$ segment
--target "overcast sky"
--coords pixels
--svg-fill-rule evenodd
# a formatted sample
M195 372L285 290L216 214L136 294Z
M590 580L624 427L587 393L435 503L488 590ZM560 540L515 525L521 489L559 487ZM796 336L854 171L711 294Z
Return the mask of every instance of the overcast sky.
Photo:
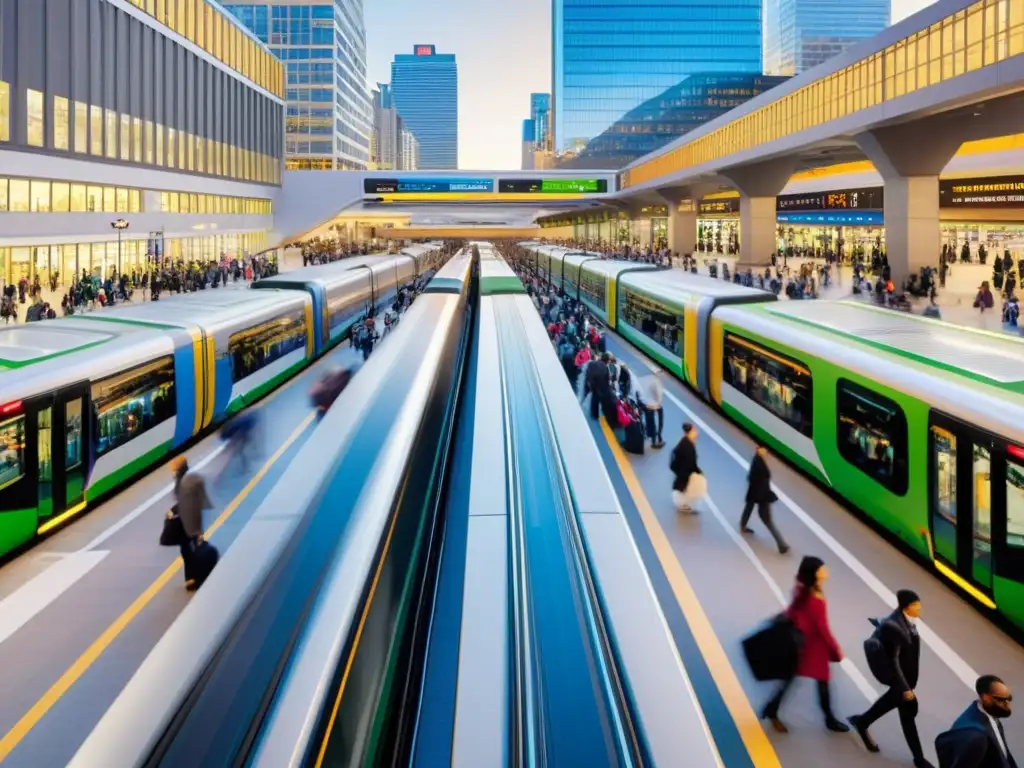
M439 53L456 53L459 81L459 162L461 169L519 169L522 120L529 116L529 93L551 91L551 0L364 0L368 55L368 77L371 88L378 82L390 82L390 64L395 53L412 53L415 43L435 44ZM893 0L893 22L898 21L930 4L931 0Z

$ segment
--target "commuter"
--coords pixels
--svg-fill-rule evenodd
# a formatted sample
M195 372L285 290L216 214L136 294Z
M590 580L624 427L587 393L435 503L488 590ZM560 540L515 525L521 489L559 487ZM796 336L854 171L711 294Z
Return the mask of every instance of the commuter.
M775 693L762 710L761 717L770 721L775 731L786 734L788 730L778 717L781 704L795 677L806 677L816 680L820 707L825 718L825 725L828 730L839 733L849 732L850 728L835 717L832 710L829 684L830 674L830 662L840 662L844 656L831 632L827 616L827 603L822 590L828 577L828 568L820 558L805 555L798 569L793 599L784 613L803 637L799 652L799 659L794 676L781 681Z
M755 448L755 454L751 462L748 477L748 488L740 524L741 533L750 534L754 532L747 526L756 505L759 517L773 537L781 554L786 554L790 549L773 522L771 504L776 501L777 497L771 487L771 474L766 459L766 449L758 443Z
M632 393L632 386L631 373L626 364L627 363L621 363L619 367L618 382L618 386L621 397L628 398Z
M673 501L678 512L696 514L691 502L695 502L706 494L706 481L697 462L697 453L695 444L698 434L697 428L689 423L683 423L683 436L673 450L670 464L670 468L674 475L673 490Z
M647 434L651 441L651 447L656 449L664 447L662 435L664 420L664 414L662 405L663 397L663 387L659 371L655 371L650 375L641 379L637 383L641 396L647 430Z
M992 309L994 305L994 298L989 286L988 281L983 281L980 286L977 293L973 304L974 308L978 308L982 315L986 309Z
M918 703L915 692L919 676L920 638L914 620L920 616L921 604L919 596L911 590L904 589L897 592L898 608L885 619L872 621L876 629L865 645L869 666L878 681L889 688L864 714L849 717L849 721L869 752L876 753L881 751L868 730L873 723L893 710L898 710L900 721L904 736L913 757L915 768L934 768L925 758L916 724Z
M591 419L598 420L602 404L611 395L609 381L609 357L606 353L599 358L591 359L586 369L584 399L588 393L591 397Z
M1009 749L1004 728L1001 721L1010 717L1012 708L1012 696L1010 690L1001 679L993 675L984 675L976 681L977 701L969 705L953 724L951 729L939 735L935 742L939 760L939 768L1018 768L1018 764Z
M184 566L185 588L190 591L197 589L207 574L198 573L194 556L197 548L203 540L204 525L203 518L204 511L212 507L202 477L195 473L191 473L185 456L178 456L172 460L171 465L174 481L175 510L180 519L187 539L179 546Z

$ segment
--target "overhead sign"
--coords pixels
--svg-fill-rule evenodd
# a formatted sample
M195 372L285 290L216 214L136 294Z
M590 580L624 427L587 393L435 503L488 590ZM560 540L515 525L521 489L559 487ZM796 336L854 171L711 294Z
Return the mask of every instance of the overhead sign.
M879 187L830 191L797 195L783 195L777 197L777 211L861 210L883 210L883 188Z
M940 207L1009 207L1024 206L1024 176L1005 176L982 179L960 179L940 181Z
M435 45L416 45L414 48L414 54L418 56L431 56L435 54Z
M739 198L724 198L700 201L698 209L698 215L718 215L735 213L739 212Z
M830 213L779 213L776 218L778 223L783 224L787 223L812 224L831 226L878 226L884 224L884 216L882 211L866 211L844 213L840 212Z
M499 193L537 194L606 193L608 189L607 179L574 179L549 178L545 179L499 179Z
M395 194L452 193L493 193L493 180L488 178L469 179L465 178L365 178L364 183L364 193L368 195Z

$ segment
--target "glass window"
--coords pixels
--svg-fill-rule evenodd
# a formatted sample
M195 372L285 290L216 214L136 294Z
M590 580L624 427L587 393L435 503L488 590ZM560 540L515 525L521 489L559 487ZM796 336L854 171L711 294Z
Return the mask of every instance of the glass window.
M0 81L0 141L10 141L9 127L10 123L10 88L8 83Z
M290 353L304 348L306 341L305 315L303 310L299 310L233 335L229 338L229 353L231 358L233 382L242 380Z
M131 157L132 136L131 135L131 117L123 114L120 117L120 159L124 161L129 161Z
M904 496L908 486L908 468L907 425L904 413L897 403L872 391L845 379L840 379L837 384L837 435L839 452L848 462L897 495Z
M103 154L103 116L102 109L97 106L91 106L90 119L91 124L90 127L91 132L90 145L91 154L99 156Z
M1006 495L1007 521L1007 546L1024 550L1024 463L1011 459L1007 462Z
M9 487L25 476L25 415L19 415L6 420L0 420L0 491Z
M635 330L643 334L678 357L682 358L683 322L682 311L668 306L645 295L623 286L621 290L623 303L620 309L620 319Z
M175 416L176 408L174 385L174 365L172 356L166 356L150 363L99 381L92 385L91 393L96 414L97 432L95 437L96 455L101 456L128 442L146 431Z
M101 212L103 209L103 188L96 186L87 186L86 203L86 210L90 212Z
M72 184L70 192L70 212L84 212L88 210L86 200L86 186L81 184Z
M160 124L156 124L155 129L155 158L157 166L163 166L165 161L164 150L164 127Z
M135 189L131 189L129 192L129 206L128 211L134 213L141 212L141 195L139 190Z
M7 211L9 203L8 198L8 180L5 178L0 178L0 211ZM2 259L2 251L0 251L0 259Z
M102 187L103 195L103 212L116 212L116 188L112 187Z
M88 151L88 105L82 102L75 101L74 104L74 152L84 153Z
M108 158L116 159L117 155L117 114L112 110L105 110L105 126L106 130L105 141L106 150L105 155Z
M723 375L724 383L731 386L808 438L813 436L813 399L811 373L806 366L786 356L728 332L725 337Z
M974 511L973 550L972 576L976 582L987 587L991 585L991 478L991 454L989 447L975 443L973 455L972 480Z
M51 196L51 210L54 212L70 212L70 184L65 182L53 182Z
M931 473L933 485L932 502L932 525L934 550L947 561L955 563L957 559L957 542L956 527L958 518L957 495L957 439L954 433L933 424L930 428L930 439L932 468Z
M129 201L128 190L125 188L116 188L116 212L129 212Z
M50 181L42 181L34 180L30 182L30 210L37 212L48 212L50 209Z
M44 128L44 101L42 92L27 88L26 95L26 113L27 141L28 145L40 147L44 146L45 137Z
M70 105L68 99L60 96L54 96L53 139L55 149L64 150L69 150L69 135Z
M147 164L154 164L154 126L151 120L144 121L145 141L145 157L144 162Z
M167 133L167 152L166 159L168 168L174 168L176 155L175 152L175 141L176 133L174 128L168 128Z
M595 275L584 270L580 271L580 299L585 299L602 311L606 310L606 278L602 275ZM242 211L248 213L248 201L242 201L244 207Z
M138 118L132 118L132 158L133 162L142 163L142 121Z

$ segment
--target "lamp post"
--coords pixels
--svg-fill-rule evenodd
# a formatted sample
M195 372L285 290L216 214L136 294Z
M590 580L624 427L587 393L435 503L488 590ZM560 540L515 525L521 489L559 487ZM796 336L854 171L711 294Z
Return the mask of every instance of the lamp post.
M118 234L118 245L117 268L118 276L121 272L122 254L122 232L129 227L129 222L120 218L111 223L112 228L116 229Z

